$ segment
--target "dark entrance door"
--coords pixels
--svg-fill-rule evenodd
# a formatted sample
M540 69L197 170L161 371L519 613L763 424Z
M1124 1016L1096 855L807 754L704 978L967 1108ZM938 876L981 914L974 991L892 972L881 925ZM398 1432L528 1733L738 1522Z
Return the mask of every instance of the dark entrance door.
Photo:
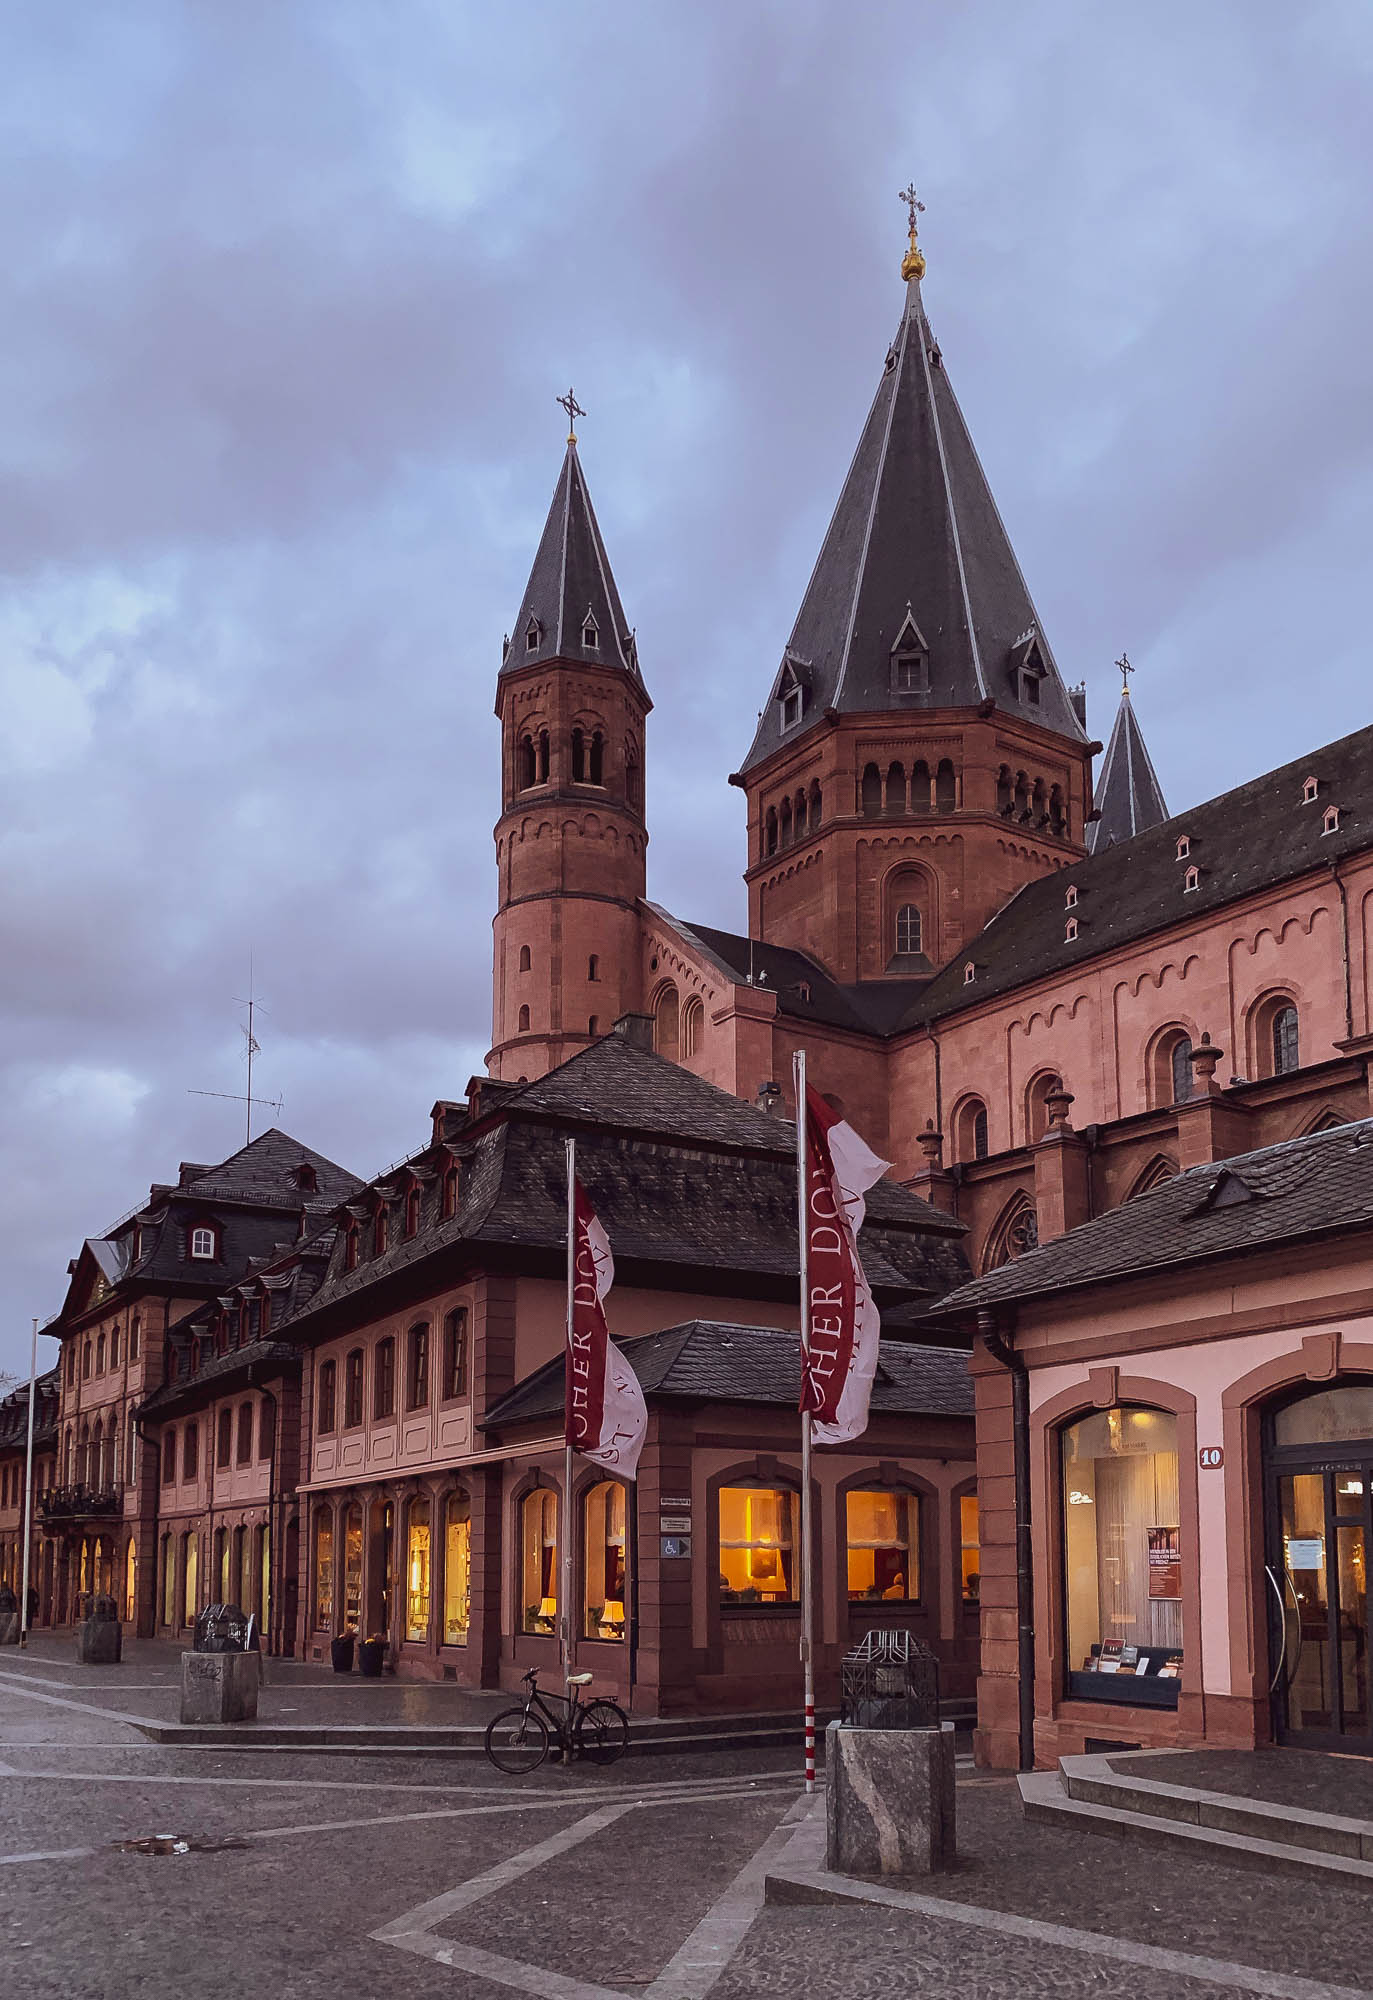
M1373 1438L1326 1447L1271 1443L1267 1455L1267 1537L1266 1586L1269 1598L1274 1731L1279 1742L1373 1753L1373 1724L1369 1691L1370 1619L1367 1567L1373 1541Z

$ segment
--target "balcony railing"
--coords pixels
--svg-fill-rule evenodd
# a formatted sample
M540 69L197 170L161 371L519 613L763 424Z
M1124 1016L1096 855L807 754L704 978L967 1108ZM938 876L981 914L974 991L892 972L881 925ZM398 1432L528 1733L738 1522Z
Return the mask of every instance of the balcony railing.
M123 1512L123 1489L119 1486L96 1486L80 1483L49 1488L38 1496L39 1515L46 1524L83 1518L118 1516Z

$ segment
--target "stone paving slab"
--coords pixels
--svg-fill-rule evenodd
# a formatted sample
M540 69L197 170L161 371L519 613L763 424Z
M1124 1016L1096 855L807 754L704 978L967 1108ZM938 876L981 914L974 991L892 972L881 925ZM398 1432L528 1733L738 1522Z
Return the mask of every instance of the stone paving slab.
M1373 1822L1373 1759L1296 1749L1245 1752L1218 1750L1153 1754L1109 1754L1111 1768L1124 1776L1242 1796L1344 1818Z

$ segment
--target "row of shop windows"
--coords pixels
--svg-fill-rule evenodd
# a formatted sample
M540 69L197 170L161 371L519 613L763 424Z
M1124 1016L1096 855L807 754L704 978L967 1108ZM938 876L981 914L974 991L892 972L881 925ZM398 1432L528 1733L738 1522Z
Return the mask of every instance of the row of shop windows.
M321 1512L315 1519L313 1547L313 1620L315 1629L361 1632L366 1636L389 1636L393 1577L394 1506L389 1500L371 1509L374 1540L368 1603L364 1604L364 1509L356 1502L343 1514L336 1543L335 1520L331 1512ZM469 1497L456 1491L445 1498L437 1529L442 1558L439 1642L450 1645L466 1644L470 1620L471 1526ZM406 1641L427 1642L434 1609L435 1524L429 1499L417 1495L406 1505L404 1553L404 1634Z
M271 1585L271 1552L267 1525L220 1527L213 1532L210 1570L202 1592L199 1533L192 1528L176 1536L166 1531L159 1542L160 1622L172 1630L193 1625L200 1610L209 1602L236 1603L244 1610L255 1612L261 1628L267 1627ZM136 1549L131 1538L126 1553L125 1618L134 1618L136 1602Z
M330 1358L320 1364L316 1401L316 1429L318 1435L331 1435L340 1423L344 1429L360 1426L364 1420L366 1364L366 1350L357 1346L344 1357L342 1411L338 1407L338 1363ZM439 1400L446 1402L462 1398L467 1391L468 1309L456 1308L445 1317ZM405 1340L405 1409L411 1413L429 1407L431 1383L430 1327L426 1321L411 1326ZM372 1420L386 1421L396 1416L397 1368L397 1341L390 1335L377 1342L371 1356Z

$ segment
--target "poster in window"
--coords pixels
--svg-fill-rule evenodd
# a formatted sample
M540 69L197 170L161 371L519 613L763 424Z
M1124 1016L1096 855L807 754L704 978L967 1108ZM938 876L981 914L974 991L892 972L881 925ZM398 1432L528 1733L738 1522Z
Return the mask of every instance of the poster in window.
M1148 1594L1150 1599L1181 1599L1181 1561L1178 1528L1152 1527L1148 1531Z

